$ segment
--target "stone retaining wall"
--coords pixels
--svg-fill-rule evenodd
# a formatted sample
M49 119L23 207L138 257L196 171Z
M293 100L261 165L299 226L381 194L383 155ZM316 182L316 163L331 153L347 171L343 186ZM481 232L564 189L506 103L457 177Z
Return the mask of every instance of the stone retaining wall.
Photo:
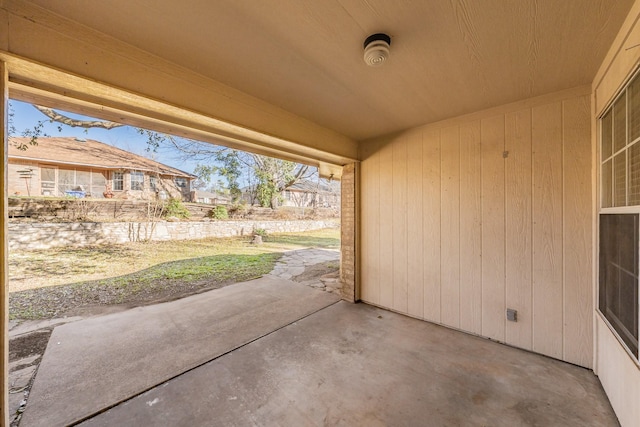
M83 221L88 222L118 221L122 222L139 221L146 221L150 218L159 218L152 213L159 212L160 202L137 200L107 199L73 199L8 197L9 218L17 220L25 218L43 222L61 220L71 222ZM339 218L339 211L328 208L307 208L281 207L276 210L254 206L244 206L237 207L227 206L231 219L265 221L271 220L284 221ZM202 220L208 218L208 214L215 206L211 205L184 203L185 207L189 210L191 220Z
M186 222L117 222L107 223L89 222L67 223L8 223L9 250L25 250L44 249L63 246L80 246L147 241L181 240L214 237L227 237L251 235L254 229L263 229L270 233L300 232L328 228L334 228L338 226L335 221L315 220L298 220L294 221L230 221Z

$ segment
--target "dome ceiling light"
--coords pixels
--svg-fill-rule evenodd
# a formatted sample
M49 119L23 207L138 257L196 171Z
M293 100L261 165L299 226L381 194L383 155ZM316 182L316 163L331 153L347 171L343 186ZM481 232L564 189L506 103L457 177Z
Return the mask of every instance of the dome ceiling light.
M378 33L367 37L364 43L364 60L367 65L374 67L379 67L389 58L391 39L387 34L382 33Z

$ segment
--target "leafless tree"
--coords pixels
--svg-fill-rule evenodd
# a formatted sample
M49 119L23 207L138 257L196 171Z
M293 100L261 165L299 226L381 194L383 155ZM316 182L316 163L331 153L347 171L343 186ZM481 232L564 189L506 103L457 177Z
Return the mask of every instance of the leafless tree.
M237 151L230 148L177 137L144 129L137 128L138 133L146 137L149 151L165 150L170 149L179 153L180 158L212 165L218 164L226 159L235 159L245 167L247 175L244 177L249 184L248 192L253 193L252 199L256 199L264 206L277 207L284 191L299 181L313 177L318 172L310 166L273 158L253 153ZM125 126L121 123L103 120L76 119L51 108L32 105L51 122L71 127L77 127L86 129L99 128L108 130ZM229 164L200 169L207 172L211 175L216 172L227 178L231 187L230 176L239 176L244 173L241 167ZM37 144L37 137L41 136L44 120L37 123L33 128L22 133L32 137L32 144ZM208 181L209 177L203 176L202 181ZM22 149L28 149L26 144Z

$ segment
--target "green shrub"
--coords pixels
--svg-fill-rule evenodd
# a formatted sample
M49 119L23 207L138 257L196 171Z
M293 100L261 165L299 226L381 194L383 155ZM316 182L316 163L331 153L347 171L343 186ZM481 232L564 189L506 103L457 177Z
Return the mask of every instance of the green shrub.
M228 211L226 207L222 206L216 206L215 208L210 211L208 216L211 218L221 220L228 219L229 217Z
M261 228L256 228L253 230L253 234L256 235L258 235L262 237L266 237L267 236L267 232L265 229Z
M165 207L164 214L165 217L175 217L179 218L186 219L190 217L190 213L184 205L180 199L174 198L170 198Z
M244 218L247 214L249 211L248 206L247 208L246 202L242 201L238 204L235 204L231 205L228 209L228 213L230 217L235 218Z

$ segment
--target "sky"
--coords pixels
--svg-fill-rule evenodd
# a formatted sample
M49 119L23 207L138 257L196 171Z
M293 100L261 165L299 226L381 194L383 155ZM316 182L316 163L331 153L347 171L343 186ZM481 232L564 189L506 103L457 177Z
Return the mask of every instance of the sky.
M52 137L77 137L96 140L145 157L151 158L161 163L177 168L191 174L198 163L182 159L176 151L166 149L155 152L147 152L146 138L138 133L135 128L128 126L109 130L96 128L86 130L62 125L62 133L58 129L59 124L46 122L42 133ZM48 119L30 104L11 99L9 104L13 112L13 123L16 130L16 136L21 136L23 130L32 128L39 120ZM62 114L73 118L88 119L92 118L57 110Z

